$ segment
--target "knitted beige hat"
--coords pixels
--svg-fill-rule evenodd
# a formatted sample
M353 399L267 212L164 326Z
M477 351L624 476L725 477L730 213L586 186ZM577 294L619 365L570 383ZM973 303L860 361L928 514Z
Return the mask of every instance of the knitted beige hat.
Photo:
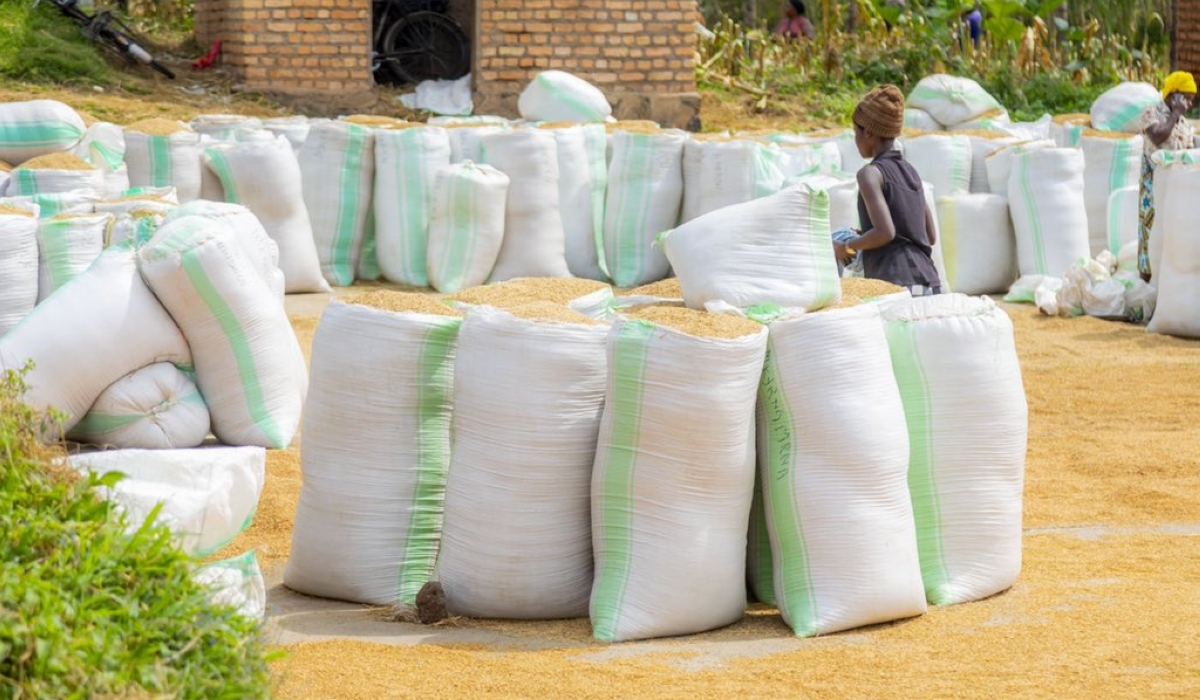
M855 107L852 118L855 123L871 133L884 138L894 138L899 136L903 130L905 105L903 93L895 85L884 85L871 90Z

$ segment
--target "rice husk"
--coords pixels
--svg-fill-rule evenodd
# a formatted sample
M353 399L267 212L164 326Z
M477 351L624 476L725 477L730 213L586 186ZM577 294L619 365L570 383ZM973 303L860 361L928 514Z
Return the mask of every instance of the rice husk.
M649 120L625 120L605 124L608 133L613 133L616 131L623 131L631 133L656 133L662 131L661 126L656 122Z
M366 126L384 126L395 125L404 123L404 120L392 117L378 115L358 114L341 117L340 121Z
M564 306L569 302L607 287L604 283L578 278L518 278L498 283L467 288L449 296L451 300L468 304L489 305L503 308L536 301L550 301Z
M721 339L732 339L759 333L764 326L745 318L728 314L714 314L669 304L651 304L634 307L623 312L625 316L646 321L694 336Z
M556 122L545 122L537 125L537 128L542 129L551 130L566 129L581 126L581 122L558 121Z
M187 125L181 122L174 120L162 118L152 118L136 122L126 127L126 130L153 136L167 136L181 132L188 132L192 131Z
M381 289L369 292L342 297L340 301L349 304L361 305L392 312L405 312L462 317L462 312L427 295L408 292L401 292Z
M619 293L617 296L649 296L662 298L677 299L683 298L682 288L678 278L667 278L662 280L626 290Z
M1052 117L1052 122L1059 124L1069 124L1079 126L1090 126L1090 114L1071 113L1071 114L1056 115Z
M36 157L22 163L20 169L67 170L95 170L92 165L74 155L67 153L53 153Z
M1103 131L1090 128L1084 128L1081 133L1081 137L1112 140L1121 141L1135 138L1138 135L1119 131Z
M0 204L0 215L17 215L32 218L34 214L30 211L19 207L4 204Z
M506 307L505 311L518 318L535 321L555 322L588 325L601 325L599 322L579 312L557 303L545 301L537 301Z
M863 278L843 278L841 282L842 294L852 296L861 299L867 299L896 293L904 291L903 287L882 280Z
M14 166L0 159L0 172L11 172L14 168Z

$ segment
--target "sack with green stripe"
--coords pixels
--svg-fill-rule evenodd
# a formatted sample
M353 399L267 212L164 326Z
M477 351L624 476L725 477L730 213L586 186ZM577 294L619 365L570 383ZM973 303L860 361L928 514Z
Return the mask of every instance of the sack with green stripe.
M42 194L58 194L70 192L86 192L99 198L104 192L104 176L100 170L92 167L69 169L21 166L14 169L6 192L8 196L28 196Z
M224 444L287 448L297 430L307 384L305 361L283 306L258 274L226 225L208 218L190 215L164 225L139 253L139 268L148 285L179 326L192 349L197 383L210 410L213 432Z
M129 182L132 187L176 187L180 203L184 203L201 198L203 171L201 137L181 121L176 132L168 134L148 134L137 130L136 126L125 128L125 160L128 167Z
M61 102L52 100L32 100L30 101L0 103L0 160L14 165L18 165L34 157L70 150L83 136L87 128L76 110Z
M603 250L603 231L604 203L608 177L606 158L607 132L602 124L586 124L549 129L555 137L559 172L559 199L565 239L565 255L568 268L572 276L600 281L609 280Z
M189 448L199 446L207 437L210 427L209 412L193 380L171 363L154 363L128 374L110 386L98 397L81 422L72 429L68 437L76 442L120 448L165 449Z
M702 140L692 137L685 144L682 163L684 187L680 223L685 223L704 214L726 206L743 203L776 193L783 187L783 153L778 147L749 140Z
M1107 207L1107 239L1110 245L1119 244L1115 252L1122 269L1136 271L1136 255L1139 212L1139 203L1140 185L1135 185L1114 190L1110 195Z
M1002 144L985 156L985 168L987 175L988 189L989 193L1009 197L1009 180L1012 170L1012 159L1018 154L1034 150L1056 147L1056 142L1050 139L1042 139L1008 144Z
M214 606L223 606L232 607L244 616L260 619L266 615L266 584L254 550L238 556L211 562L197 568L193 576L196 581L209 588L211 601Z
M28 196L6 197L0 198L0 206L11 205L23 206L28 205L36 205L39 218L47 219L62 214L91 214L95 212L98 199L94 193L89 191L78 191L53 194L40 194Z
M436 174L439 169L450 164L449 138L445 129L438 127L414 127L403 129L380 129L375 132L375 161L374 202L376 253L380 270L386 279L404 285L422 287L429 286L427 270L427 247L430 225L432 192Z
M510 181L507 175L491 166L466 161L446 166L436 171L432 190L427 255L427 272L430 285L439 292L450 293L486 283L499 255L504 235L505 208Z
M0 212L0 337L2 337L34 308L38 300L38 248L37 235L39 224L36 205L29 204L15 207L10 211Z
M498 309L482 306L468 310L459 335L455 375L452 457L446 485L445 520L437 571L450 613L475 617L522 619L580 618L587 615L593 575L590 500L591 478L605 394L607 325L580 319L579 323L523 318Z
M906 479L909 457L909 435L878 306L872 304L776 321L770 325L767 356L759 389L757 438L759 472L767 527L770 537L775 601L784 620L798 636L813 636L920 615L926 611L913 510Z
M591 488L592 538L596 568L589 611L595 638L605 641L622 641L697 633L736 623L745 611L747 531L754 483L754 408L768 334L763 326L733 338L700 336L641 320L616 320L607 340L607 386Z
M1035 289L1039 280L1045 276L1060 277L1077 261L1089 259L1087 211L1084 196L1084 153L1078 149L1047 148L1017 154L1013 156L1008 188L1010 209L1016 237L1019 277L1006 301L1033 302L1032 295L1019 290Z
M1116 131L1134 134L1140 133L1142 129L1141 117L1146 109L1162 102L1162 96L1155 86L1145 82L1130 81L1121 83L1109 89L1096 98L1090 109L1091 123L1093 128L1104 131Z
M70 464L74 469L101 474L117 471L125 476L112 487L102 489L102 495L117 504L125 512L130 529L137 530L154 509L161 507L154 522L168 527L183 551L199 559L207 557L222 549L251 524L265 481L266 454L263 448L212 446L192 449L157 450L126 449L74 454L70 456Z
M72 153L91 164L103 173L104 182L102 194L106 199L117 199L130 187L128 169L124 160L126 147L124 131L121 126L106 122L96 122L88 127L83 138L74 148Z
M60 215L53 218L39 220L37 236L39 254L38 275L38 302L42 302L57 290L89 268L104 249L108 231L115 219L109 214L82 214L78 215Z
M1136 227L1115 238L1110 238L1108 208L1110 196L1117 189L1139 186L1143 153L1143 136L1098 132L1084 132L1079 144L1084 156L1084 194L1089 233L1089 250L1093 257L1107 250L1116 256L1124 243L1135 238L1137 234Z
M1159 258L1152 269L1154 285L1157 289L1157 302L1147 329L1150 332L1200 339L1200 306L1196 303L1200 295L1200 268L1196 265L1200 254L1200 237L1195 226L1195 193L1200 190L1200 167L1193 165L1171 166L1171 184L1167 195L1155 212L1156 224L1161 220L1161 240L1158 245ZM1158 174L1155 177L1156 196Z
M671 270L665 254L655 242L658 235L677 225L683 196L682 160L684 144L688 138L683 132L665 131L650 133L635 133L619 130L612 134L612 153L605 204L604 227L604 245L606 266L616 287L633 287L664 279Z
M372 206L374 175L374 129L348 122L325 120L313 120L304 146L299 155L303 197L311 222L311 227L322 274L329 283L338 286L350 286L356 276Z
M921 79L908 95L905 106L923 110L928 113L942 126L951 128L990 112L1003 109L1002 105L974 80L945 74L933 74Z
M192 355L181 331L140 276L131 243L106 249L93 264L39 305L0 339L0 370L18 370L31 359L35 366L25 377L29 387L22 400L37 409L56 408L64 414L63 430L69 430L79 422L106 388L130 372L155 362L192 363ZM46 438L57 439L58 431L48 431Z
M970 139L962 135L940 134L928 134L916 137L903 139L903 147L904 159L910 163L924 181L932 185L935 197L969 193L972 173L972 148Z
M1020 571L1022 542L1022 496L1028 426L1028 412L1010 318L989 298L950 294L898 302L884 308L888 343L908 429L910 449L908 482L913 502L924 587L929 603L943 605L981 599L1012 587Z
M777 133L766 137L767 142L778 146L782 152L781 168L784 178L810 174L834 174L842 172L841 151L834 141L816 141L810 136L786 133Z
M280 257L279 248L256 215L244 205L232 203L197 200L173 209L163 220L164 225L185 216L201 216L215 220L229 228L239 246L248 257L256 271L279 300L283 302L285 291L285 277L279 266Z
M518 97L518 109L523 120L535 122L604 122L612 116L612 108L604 94L599 88L573 74L557 70L544 70L535 75Z
M418 591L432 578L442 529L443 497L449 463L455 345L462 319L448 308L445 315L382 309L334 300L324 313L313 337L310 399L304 416L302 463L303 478L284 581L288 587L307 594L376 605L414 604Z
M986 164L988 155L1000 148L1021 141L1018 137L1005 134L1001 132L995 132L987 134L974 133L967 136L971 146L971 172L969 186L969 193L991 193Z
M936 202L940 244L947 280L954 291L972 295L1005 293L1017 278L1016 245L1007 199L1000 194L963 194L939 198Z
M1153 199L1155 211L1162 211L1171 195L1175 174L1191 168L1200 163L1200 149L1177 151L1161 149L1149 156L1154 169L1153 182ZM1166 220L1156 214L1149 236L1149 260L1152 273L1161 266L1163 243L1166 237L1164 225Z
M832 249L829 225L829 198L826 192L803 183L764 198L714 211L663 234L661 243L682 287L685 302L689 308L704 309L707 304L720 301L741 309L761 303L773 303L784 307L814 310L837 303L841 297L841 288Z
M324 292L331 290L323 275L314 236L314 226L310 218L301 179L301 169L291 148L282 136L271 140L242 143L215 144L206 149L204 155L206 167L220 177L227 202L242 205L255 216L269 237L276 242L278 253L278 266L284 277L284 287L287 293Z

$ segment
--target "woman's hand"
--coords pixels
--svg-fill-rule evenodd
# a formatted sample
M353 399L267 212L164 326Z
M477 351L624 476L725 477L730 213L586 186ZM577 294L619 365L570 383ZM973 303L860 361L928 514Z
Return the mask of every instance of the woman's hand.
M1177 116L1181 116L1187 111L1188 105L1188 100L1180 93L1176 92L1169 96L1167 103L1169 109L1171 113Z
M848 265L854 258L857 252L851 252L851 248L845 243L834 241L833 245L834 247L835 258L844 265Z

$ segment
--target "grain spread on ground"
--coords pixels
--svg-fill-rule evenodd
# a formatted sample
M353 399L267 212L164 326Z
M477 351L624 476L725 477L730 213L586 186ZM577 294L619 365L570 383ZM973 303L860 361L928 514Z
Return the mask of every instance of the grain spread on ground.
M24 162L20 167L24 169L67 170L94 170L93 166L76 156L66 153L52 153L33 158Z
M671 299L676 299L683 298L683 294L681 286L677 278L668 278L663 280L618 292L617 296L647 296Z
M384 290L376 290L370 292L342 297L341 301L350 304L361 305L392 312L408 312L449 316L463 316L462 312L448 305L422 294Z
M154 136L168 136L176 133L192 131L191 129L181 122L173 120L160 118L152 118L136 122L126 127L126 130L143 134Z
M763 326L755 322L739 316L728 314L715 314L672 305L651 304L637 306L622 312L627 317L644 320L694 336L722 339L731 339L758 333L762 330Z
M598 321L558 303L543 301L537 301L505 307L506 311L516 317L528 320L591 325L601 325Z
M452 300L468 304L497 306L503 308L519 304L540 301L547 301L565 305L573 300L608 287L603 283L591 280L572 278L518 278L498 283L467 288L446 297Z

